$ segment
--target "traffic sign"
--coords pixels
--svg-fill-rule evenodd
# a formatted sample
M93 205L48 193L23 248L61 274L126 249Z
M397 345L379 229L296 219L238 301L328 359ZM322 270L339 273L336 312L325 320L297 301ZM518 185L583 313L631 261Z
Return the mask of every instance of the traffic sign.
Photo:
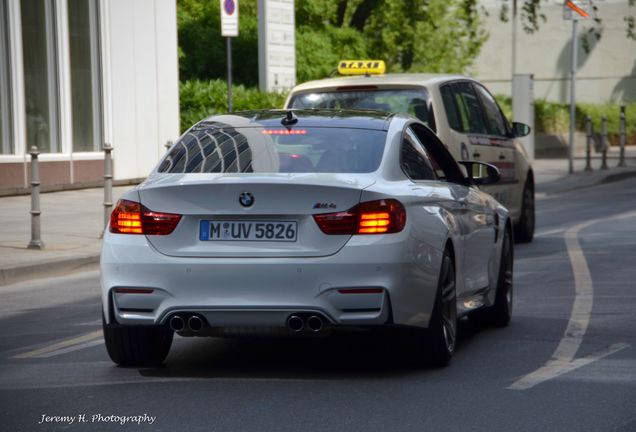
M591 18L592 7L591 0L566 0L564 3L564 16L563 16L565 20L585 20Z
M223 37L237 37L239 33L239 0L220 0L221 20L221 32Z

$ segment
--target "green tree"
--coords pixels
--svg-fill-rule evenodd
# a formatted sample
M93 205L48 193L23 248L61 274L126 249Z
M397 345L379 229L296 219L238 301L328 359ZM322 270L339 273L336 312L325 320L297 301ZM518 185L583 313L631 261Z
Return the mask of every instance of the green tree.
M220 25L220 6L218 0L177 0L177 13L179 48L179 63L180 77L182 81L194 79L209 80L220 78L227 79L227 62L226 39L221 36ZM258 86L258 29L256 0L242 0L240 4L239 37L232 38L232 51L234 64L233 71L233 78L237 84L243 84L247 86Z

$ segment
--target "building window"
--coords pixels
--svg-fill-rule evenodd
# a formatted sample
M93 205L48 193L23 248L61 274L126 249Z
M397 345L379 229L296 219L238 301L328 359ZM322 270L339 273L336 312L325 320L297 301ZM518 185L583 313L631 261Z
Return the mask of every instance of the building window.
M10 82L10 66L9 61L10 57L9 42L9 36L7 2L1 2L0 5L0 154L13 154L14 150L12 129L11 124L11 99L9 82Z
M74 152L100 151L102 138L100 83L99 65L97 0L68 0L68 11L70 54L72 114L73 124L72 135Z
M52 0L21 0L22 32L26 113L26 128L27 150L34 145L42 152L51 153L60 152L59 138L58 95L58 85L56 45L55 16L54 4Z

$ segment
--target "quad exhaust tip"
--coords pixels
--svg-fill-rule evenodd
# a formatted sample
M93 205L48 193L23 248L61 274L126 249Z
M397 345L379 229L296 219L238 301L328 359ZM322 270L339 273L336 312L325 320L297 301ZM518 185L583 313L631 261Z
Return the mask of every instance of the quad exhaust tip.
M200 317L196 316L198 315L192 315L188 320L188 326L191 331L196 332L200 331L203 327L203 322Z
M185 322L183 318L177 315L175 315L170 319L169 323L170 329L176 332L184 331L185 327Z
M323 323L323 319L320 317L315 315L311 315L307 320L307 326L311 331L316 332L320 332L323 328L324 324Z
M304 322L300 316L296 315L292 315L288 317L287 321L287 325L288 329L294 332L299 332L303 330L304 326Z

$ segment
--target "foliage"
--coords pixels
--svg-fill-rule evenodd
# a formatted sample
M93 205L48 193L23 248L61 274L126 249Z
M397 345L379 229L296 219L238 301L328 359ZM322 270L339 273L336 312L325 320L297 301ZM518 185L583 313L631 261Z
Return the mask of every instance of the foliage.
M617 143L617 136L619 131L620 113L620 104L611 103L597 104L581 103L576 105L576 128L580 131L585 131L585 120L588 115L592 118L593 131L600 133L603 113L607 116L607 129L613 143ZM550 102L541 99L535 101L535 128L537 132L550 134L565 133L569 132L569 104ZM630 141L634 139L636 132L636 103L628 103L626 107L626 131ZM508 118L512 118L512 112L511 97L498 95L496 98L504 113Z
M227 60L226 39L221 36L220 27L220 5L218 0L178 0L177 14L179 47L179 62L180 80L198 79L205 80L221 78L227 78ZM233 79L236 83L251 86L258 85L258 27L256 9L256 0L242 0L240 4L239 37L232 38L232 52L234 64L233 71Z
M487 37L474 0L296 0L296 47L297 81L302 82L307 80L324 78L336 67L338 60L345 58L377 58L386 60L390 71L466 72ZM220 19L219 2L214 0L178 0L178 13L180 76L182 80L198 79L202 80L225 79L227 72L225 39L220 36ZM240 36L232 40L234 64L233 78L236 83L255 87L258 82L258 29L256 0L242 0L240 4Z
M181 112L180 116L181 130L184 131L197 122L211 115L228 112L227 95L227 82L220 80L205 81L195 80L181 81L180 91ZM260 92L257 88L247 88L242 85L232 87L233 95L233 107L235 111L270 108L282 108L286 99L286 94Z

